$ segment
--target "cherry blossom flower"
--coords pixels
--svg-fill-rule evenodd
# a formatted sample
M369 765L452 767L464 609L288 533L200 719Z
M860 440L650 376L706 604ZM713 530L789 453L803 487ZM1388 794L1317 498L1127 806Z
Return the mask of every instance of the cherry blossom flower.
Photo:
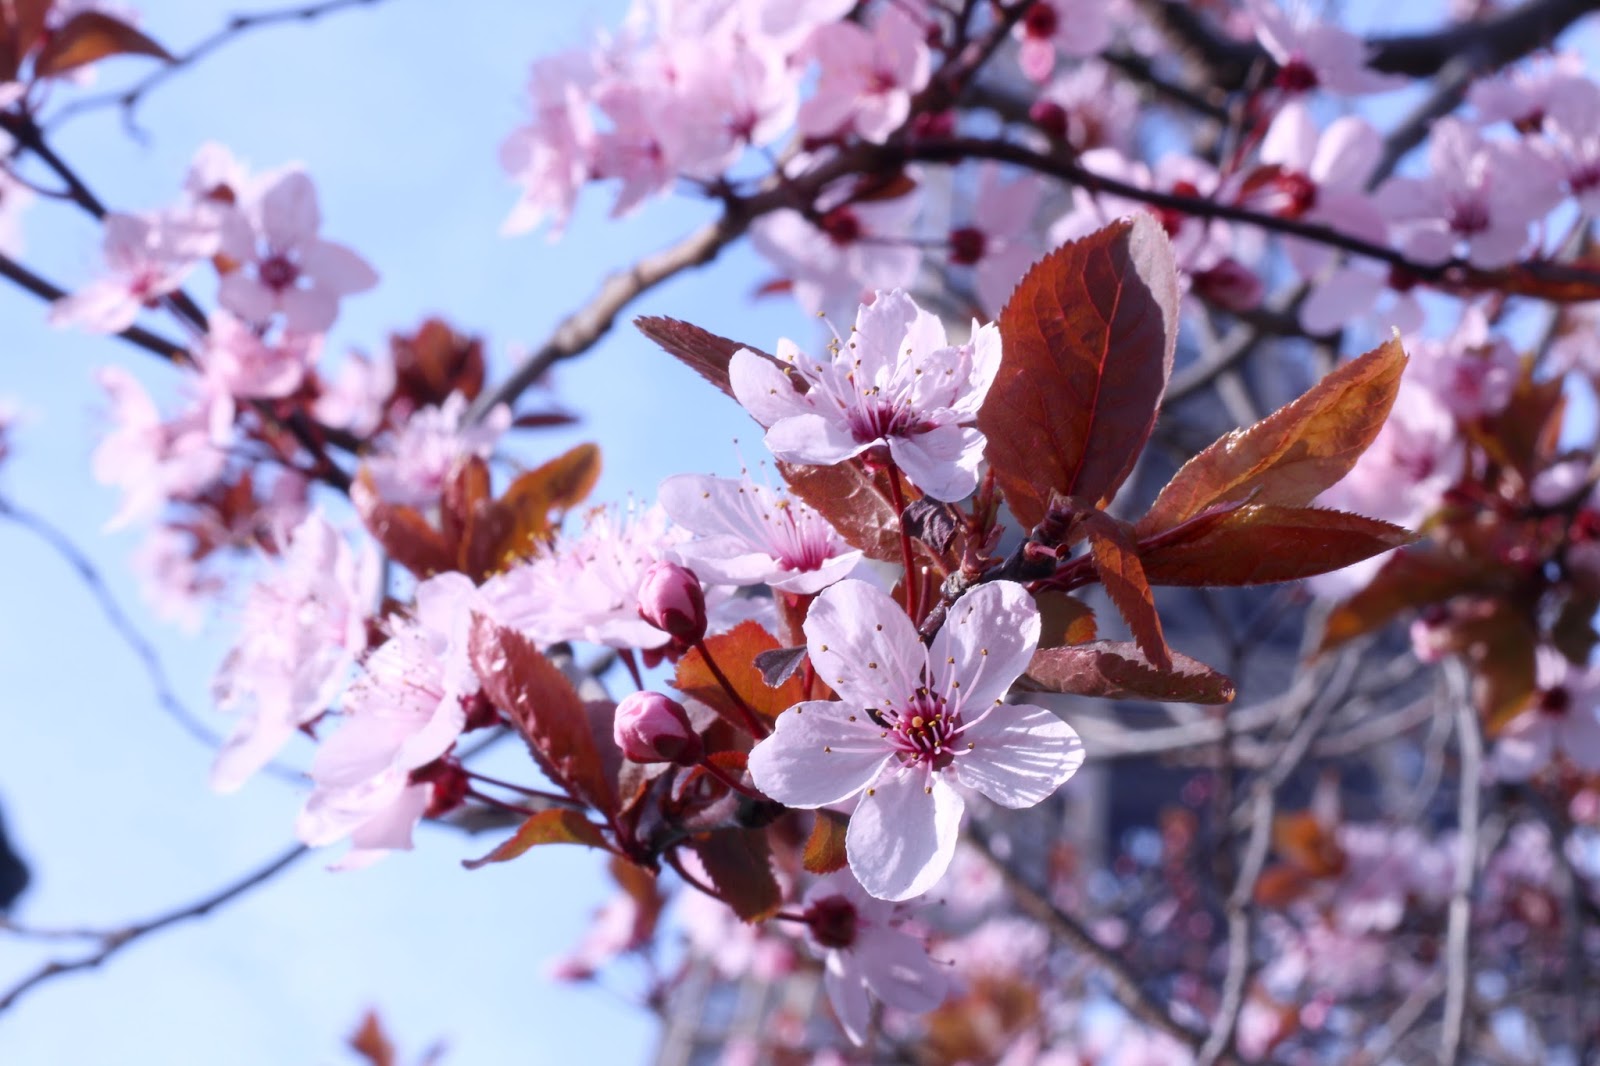
M218 707L237 712L240 719L212 765L211 787L220 792L233 792L275 755L296 729L323 714L345 684L349 671L367 644L366 617L374 602L378 581L378 558L369 541L355 550L320 513L310 514L291 532L287 548L272 570L250 590L240 621L240 636L219 670L214 686Z
M1080 153L1099 148L1112 148L1125 153L1131 150L1141 108L1138 93L1126 79L1116 76L1108 64L1093 59L1082 62L1052 79L1038 95L1030 110L1030 118L1045 132L1060 139Z
M584 53L565 53L541 59L534 64L529 86L534 118L507 137L499 152L502 168L523 188L521 198L501 227L503 235L525 232L550 219L552 238L559 236L593 170L596 135L586 91L596 78L592 60Z
M1426 387L1458 418L1468 421L1502 412L1509 402L1522 370L1520 356L1506 340L1492 331L1487 315L1481 306L1473 305L1465 309L1457 329L1447 341L1424 340L1411 345L1412 360L1407 370L1417 383Z
M136 520L153 516L170 500L195 494L220 475L226 464L226 455L213 444L209 432L196 411L168 422L163 420L153 401L134 377L118 367L105 367L96 376L112 401L111 419L113 426L92 455L92 470L97 481L123 489L124 501L105 529L118 529Z
M1467 100L1477 112L1479 120L1485 126L1504 121L1523 132L1534 132L1541 128L1553 100L1565 93L1576 83L1586 81L1584 59L1575 52L1560 52L1508 68L1494 76L1474 82L1468 90Z
M919 1014L935 1009L944 999L947 981L942 967L929 958L924 942L902 929L904 907L869 896L847 871L838 871L818 881L805 895L803 912L812 950L823 959L823 983L834 1012L850 1041L862 1046L869 1031L873 998L891 1007Z
M437 503L445 479L460 460L470 456L487 459L512 421L508 408L500 404L478 423L464 423L468 403L464 395L454 392L442 405L419 408L397 429L380 440L377 451L364 464L379 495L387 502L411 506L429 506Z
M1021 41L1018 57L1023 73L1035 82L1047 81L1055 65L1057 56L1084 57L1098 54L1111 42L1112 24L1107 4L1102 0L1035 0L1012 31Z
M736 399L768 430L764 441L777 457L789 462L834 464L882 443L913 484L937 500L961 500L976 487L984 437L972 424L1000 365L1001 349L998 327L974 323L970 344L949 345L941 319L917 306L903 291L877 293L873 303L861 307L848 341L834 343L827 361L814 360L785 339L779 343L779 358L789 366L782 369L745 348L733 354L729 376ZM797 392L789 374L809 386L809 392Z
M883 143L909 116L911 95L926 86L932 68L925 27L897 3L877 8L878 14L867 27L844 21L823 24L814 32L803 51L821 65L815 92L800 108L798 121L801 134L824 137L851 130L867 141Z
M237 400L279 398L291 395L299 389L320 351L320 336L286 332L276 342L268 342L253 329L226 311L218 310L209 315L207 336L199 358L203 392L210 406L209 422L214 439L225 445L236 414Z
M1085 170L1136 186L1190 197L1207 198L1217 193L1220 183L1215 169L1201 160L1175 152L1160 157L1153 168L1140 161L1129 159L1113 148L1097 148L1082 154L1080 161ZM1189 274L1206 271L1243 252L1236 232L1228 223L1199 218L1174 210L1153 211L1172 241L1174 253L1180 269ZM1150 209L1144 204L1109 193L1092 192L1079 185L1072 189L1072 209L1049 227L1050 240L1056 244L1084 237L1122 216Z
M1304 92L1314 88L1323 88L1334 94L1350 96L1386 91L1405 83L1401 79L1380 74L1367 68L1367 43L1355 34L1322 22L1313 15L1308 4L1296 3L1290 12L1282 9L1275 0L1247 0L1246 8L1253 18L1257 40L1279 65L1278 85L1288 92Z
M1585 773L1600 773L1600 672L1574 666L1556 649L1541 645L1536 654L1537 693L1532 706L1511 720L1496 738L1489 765L1492 774L1502 780L1525 781L1549 765L1558 753Z
M296 832L305 844L320 848L350 835L354 847L337 866L348 869L372 862L390 850L411 848L411 832L427 808L434 786L411 782L411 772L441 757L452 747L464 726L468 707L480 688L468 656L468 636L472 614L484 608L471 581L462 574L443 573L418 584L414 617L395 624L389 639L364 661L361 674L344 697L340 727L322 741L310 770L314 786L297 821Z
M1381 138L1372 124L1354 115L1338 118L1320 133L1305 101L1293 99L1278 112L1262 142L1260 161L1280 168L1267 193L1268 205L1282 215L1325 226L1379 245L1388 243L1388 223L1366 189L1382 150ZM1360 260L1345 267L1335 266L1336 253L1325 244L1290 238L1284 240L1285 254L1298 272L1314 284L1300 315L1305 328L1317 333L1331 332L1348 321L1348 304L1367 294L1367 279L1380 286L1384 274L1371 264ZM1348 271L1360 272L1365 277L1351 280ZM1369 308L1375 293L1365 299Z
M1575 79L1564 84L1549 98L1542 128L1543 136L1532 142L1534 149L1550 162L1566 192L1576 200L1583 211L1591 215L1600 210L1600 86L1585 79Z
M662 559L681 534L670 531L666 514L658 505L619 515L608 508L590 512L581 535L560 537L549 551L492 578L483 588L492 616L501 624L515 628L542 644L578 640L620 648L653 649L670 642L670 635L641 618L638 608L640 587L652 565Z
M141 309L178 289L197 261L215 249L215 234L206 235L171 215L133 215L110 212L104 219L103 255L109 274L52 303L49 318L53 326L73 325L96 332L117 333L132 325Z
M36 198L35 193L4 170L0 170L0 253L13 258L21 257L24 247L22 220L27 208ZM0 135L0 156L8 155L7 144L8 139Z
M379 278L368 263L348 247L320 238L321 218L315 189L308 175L296 168L287 168L261 176L253 182L232 225L224 231L222 253L242 266L223 277L218 293L219 303L248 322L264 323L275 314L283 314L287 330L316 334L327 330L336 319L339 298L371 289Z
M959 784L1009 808L1031 807L1051 794L1080 767L1084 753L1076 732L1050 712L1037 706L1003 704L1002 698L1029 662L1039 640L1040 616L1026 590L1012 582L991 582L965 593L953 606L930 648L923 645L907 615L884 593L863 581L845 580L820 593L803 624L809 656L819 675L842 700L802 702L779 715L775 732L752 749L748 766L755 783L769 796L792 807L817 808L860 797L845 837L850 869L869 893L882 899L904 900L927 891L942 877L955 852L964 801Z
M312 407L315 417L325 425L342 429L363 437L370 435L382 424L385 404L394 392L396 382L394 362L387 358L373 358L352 351L339 365L332 377L319 377L321 389Z
M1516 259L1528 241L1528 226L1555 205L1560 196L1551 166L1524 146L1488 141L1464 121L1447 116L1433 125L1429 143L1430 175L1425 179L1402 177L1390 179L1379 192L1381 204L1397 225L1400 249L1424 264L1445 262L1464 247L1466 257L1473 265L1487 269L1502 266Z
M1035 217L1045 188L1038 176L1024 173L1004 182L1000 166L988 162L980 167L970 222L950 232L950 260L953 265L972 268L978 298L983 310L997 316L1015 287L1040 254Z
M837 182L824 189L816 200L817 223L794 210L776 210L757 221L751 228L751 246L779 270L802 308L814 314L860 304L876 289L903 288L914 283L922 253L907 237L921 208L922 197L918 189L890 199L855 202L853 182ZM818 160L814 156L793 161L787 169L791 175L801 174Z
M747 476L739 480L680 474L662 481L658 500L675 524L699 536L676 545L673 553L710 584L741 585L768 585L779 591L809 595L846 576L859 562L863 553L849 548L826 519L803 501L757 484Z

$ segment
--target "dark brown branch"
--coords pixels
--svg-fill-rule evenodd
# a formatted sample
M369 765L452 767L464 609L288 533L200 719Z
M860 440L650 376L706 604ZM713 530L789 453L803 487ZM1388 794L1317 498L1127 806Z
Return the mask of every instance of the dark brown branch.
M76 959L50 961L28 975L0 996L0 1013L9 1008L26 993L54 978L68 973L97 968L132 943L160 930L200 917L265 883L306 854L309 849L303 845L296 845L270 862L193 904L168 912L149 920L104 933L97 951Z
M1479 73L1496 69L1554 42L1569 26L1598 9L1592 0L1530 0L1520 6L1479 21L1452 25L1429 33L1370 38L1370 66L1379 72L1422 78L1436 75L1458 57L1471 56ZM1141 0L1140 5L1172 44L1175 50L1200 68L1207 83L1229 90L1244 88L1255 65L1269 59L1255 40L1239 40L1221 33L1210 19L1186 0Z

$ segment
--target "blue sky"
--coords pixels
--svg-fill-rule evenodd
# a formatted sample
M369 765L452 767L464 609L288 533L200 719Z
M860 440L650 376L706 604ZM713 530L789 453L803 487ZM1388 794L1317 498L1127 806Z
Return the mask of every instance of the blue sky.
M194 148L216 138L259 169L300 160L319 184L325 235L358 248L384 276L377 291L346 302L331 347L379 350L386 335L436 312L487 337L497 367L513 345L533 346L611 270L693 228L704 212L684 199L657 203L621 223L608 220L605 194L588 199L562 242L496 236L515 191L496 166L497 143L522 117L522 87L531 59L618 21L623 3L445 5L417 0L391 0L303 27L270 28L240 41L162 87L139 111L149 144L128 139L114 110L71 121L57 146L111 206L139 211L172 201ZM542 976L547 961L575 943L604 890L598 858L574 849L547 849L509 865L468 874L457 862L491 844L425 828L417 850L356 874L328 874L315 859L220 913L134 945L100 971L51 981L0 1017L0 1061L22 1063L346 1062L341 1042L368 1006L379 1009L405 1049L447 1040L450 1065L643 1061L655 1029L644 1013L603 989L557 985ZM119 925L201 896L289 844L299 798L293 788L264 779L225 799L205 789L209 754L160 713L138 662L114 637L64 563L31 538L0 523L0 800L37 878L17 917L37 925ZM159 395L170 395L177 375L119 342L47 329L39 302L0 287L0 394L19 400L30 416L0 481L4 494L73 532L156 642L188 705L209 717L208 681L233 632L226 608L194 639L149 620L126 567L137 534L100 535L116 501L87 474L101 400L90 374L108 362L128 367ZM574 431L522 438L529 459L585 438L604 443L606 469L596 498L649 497L661 476L736 468L731 440L754 429L736 409L627 328L556 377L562 398L589 419ZM812 328L781 300L753 306L746 297L765 270L745 251L664 287L633 312L671 314L762 345ZM98 233L88 218L44 202L27 219L28 263L69 288L96 270ZM234 5L150 0L140 4L148 32L177 51L219 26ZM0 985L51 953L0 938ZM132 59L105 66L101 84L114 85L147 69ZM499 768L515 774L520 761L508 749ZM191 287L208 304L209 283Z

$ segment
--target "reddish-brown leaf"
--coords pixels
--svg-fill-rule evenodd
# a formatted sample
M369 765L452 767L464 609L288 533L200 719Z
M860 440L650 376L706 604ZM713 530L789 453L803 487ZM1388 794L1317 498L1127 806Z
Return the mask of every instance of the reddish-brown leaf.
M748 923L764 920L776 912L782 903L782 892L772 872L770 849L764 832L734 829L714 832L695 837L687 845L699 858L712 884L738 917Z
M170 62L174 59L161 45L127 23L99 11L83 11L71 18L49 38L35 60L34 72L37 77L47 77L61 74L108 57L119 55L144 55Z
M490 545L475 546L474 542L482 538L479 529L485 525L492 502L490 472L486 461L479 456L469 456L458 461L446 477L441 490L440 509L441 530L446 541L454 546L456 558L455 569L480 579L485 571L475 568L475 555L487 555Z
M986 455L1011 510L1025 529L1041 521L1053 495L1108 499L1125 479L1148 439L1173 364L1178 318L1178 280L1169 241L1154 217L1143 212L1055 250L1033 266L1015 290L998 320L1004 350L1003 363L977 419L987 437Z
M1337 840L1335 833L1312 811L1299 811L1279 815L1274 819L1272 833L1273 847L1283 859L1310 877L1320 879L1337 876L1344 871L1347 861L1346 853Z
M1127 624L1136 644L1159 670L1172 669L1171 653L1165 641L1162 626L1138 552L1126 526L1100 511L1090 511L1082 516L1083 527L1088 538L1091 558L1100 581Z
M482 388L485 375L485 365L482 340L458 332L442 319L428 318L412 335L392 334L389 341L395 369L395 395L410 400L416 407L441 405L453 393L459 392L469 401L476 399Z
M635 913L633 921L633 941L640 944L652 936L666 903L666 896L661 892L657 876L651 871L616 855L608 864L608 870L618 885L635 903Z
M1337 606L1328 616L1319 650L1325 651L1354 638L1379 629L1402 613L1442 602L1458 594L1491 588L1496 576L1490 568L1428 546L1415 546L1402 549L1390 557L1368 585Z
M489 700L508 714L553 780L603 813L615 813L615 793L591 727L586 705L567 678L522 634L480 615L474 618L469 640L469 655Z
M1263 505L1304 506L1344 476L1380 430L1392 406L1407 359L1397 337L1327 375L1303 395L1252 426L1226 434L1187 463L1163 489L1136 529L1141 537L1174 526L1216 505L1247 501Z
M1558 451L1565 407L1563 380L1560 376L1537 381L1533 377L1534 366L1531 359L1524 362L1521 376L1504 410L1479 427L1468 425L1467 432L1494 459L1518 471L1527 481L1548 466Z
M350 498L368 531L378 542L388 556L419 578L455 569L456 562L450 543L415 509L383 502L374 488L369 474L363 469L351 485Z
M769 687L755 658L763 653L780 648L780 642L756 621L746 620L727 632L706 638L705 646L739 695L756 714L768 720L775 719L781 712L804 698L803 679L798 675L790 677L779 687ZM738 728L743 729L744 718L731 698L718 682L700 651L695 648L680 658L673 684L678 690L712 708Z
M534 846L553 844L574 844L605 849L610 849L598 826L588 820L581 812L566 808L551 808L537 813L526 819L512 836L503 841L489 853L477 859L463 860L462 865L468 869L478 869L487 864L504 862L519 857Z
M820 875L831 873L847 865L846 836L848 817L825 809L817 809L813 828L804 849L802 860L805 870Z
M47 16L55 0L5 0L0 5L0 80L7 81L15 80L23 59L38 42L44 31Z
M720 336L686 322L666 317L642 316L633 320L637 329L727 395L733 397L728 369L733 353L745 347L772 360L770 355L758 349Z
M553 536L555 525L552 513L570 510L587 498L597 481L601 470L601 452L596 444L584 443L519 476L507 488L498 505L507 523L497 553L498 561L523 557L533 553Z
M878 561L900 562L902 558L898 529L898 517L893 506L887 471L882 470L869 474L857 458L830 466L807 466L777 461L776 467L791 491L830 521L847 542ZM920 495L914 487L908 486L907 503Z
M1039 647L1048 648L1087 643L1097 637L1097 624L1092 608L1067 593L1047 588L1034 598L1041 614L1041 634Z
M366 1060L372 1066L397 1066L397 1049L384 1031L376 1011L369 1010L365 1015L357 1031L349 1037L348 1042L351 1049Z
M1304 872L1286 862L1270 866L1264 870L1258 879L1253 893L1255 902L1269 908L1283 909L1305 896L1315 884Z
M1295 580L1336 570L1416 540L1415 534L1389 523L1349 513L1311 508L1249 505L1219 513L1215 520L1193 523L1197 536L1184 536L1184 527L1140 545L1139 555L1150 585L1212 587L1260 585Z
M1157 668L1133 643L1100 641L1036 651L1025 676L1047 691L1101 698L1221 704L1233 701L1236 690L1231 680L1195 659L1173 652L1170 669Z

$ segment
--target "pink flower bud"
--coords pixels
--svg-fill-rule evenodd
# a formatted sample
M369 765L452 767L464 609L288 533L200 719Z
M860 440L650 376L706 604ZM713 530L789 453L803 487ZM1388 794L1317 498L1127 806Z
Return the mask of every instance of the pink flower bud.
M702 743L681 704L658 692L645 691L628 695L616 708L614 723L614 738L626 758L641 763L670 762L685 766L697 764L703 756Z
M693 645L704 636L707 623L704 594L698 579L693 572L675 563L663 561L652 565L646 572L639 590L639 614L645 621L669 634L682 644Z

